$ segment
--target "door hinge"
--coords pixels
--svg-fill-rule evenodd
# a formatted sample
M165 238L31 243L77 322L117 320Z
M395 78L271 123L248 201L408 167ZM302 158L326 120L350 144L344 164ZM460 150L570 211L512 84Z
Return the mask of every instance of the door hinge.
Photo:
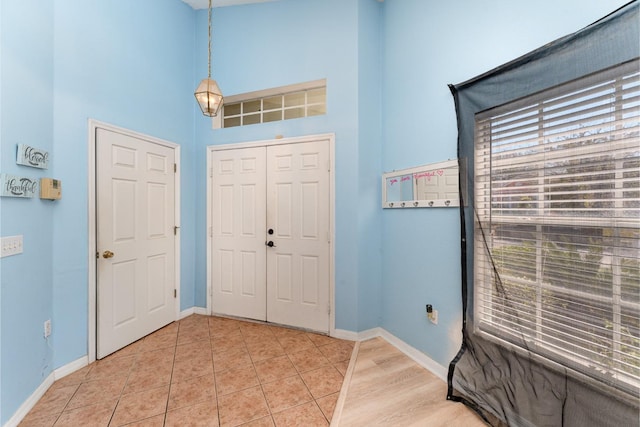
M328 304L327 308L327 312L330 316L331 312L331 308L330 304Z
M327 162L327 169L330 173L331 169L331 162L329 159Z
M209 237L213 237L212 227L209 227Z
M174 173L177 173L177 165L178 164L174 163Z
M327 235L327 242L330 243L331 243L331 236L330 232L327 232L326 237Z
M174 236L177 235L177 232L180 227L178 226L174 226Z
M178 290L174 289L174 298L177 298L177 291Z
M212 178L213 176L213 168L209 168L209 177Z
M96 252L96 259L99 259L100 255L99 256L99 252Z

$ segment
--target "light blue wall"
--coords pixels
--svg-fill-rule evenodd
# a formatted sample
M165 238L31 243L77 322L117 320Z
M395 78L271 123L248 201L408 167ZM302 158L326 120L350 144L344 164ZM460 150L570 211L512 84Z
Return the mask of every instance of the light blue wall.
M382 212L380 199L381 183L380 177L382 160L382 119L381 115L382 89L382 57L381 44L382 4L371 0L358 0L358 130L359 134L358 155L358 166L359 174L358 185L357 214L359 239L358 246L358 293L357 306L358 320L357 331L362 331L379 326L382 318L381 284L382 276Z
M0 199L2 235L24 234L24 254L1 260L2 374L0 388L2 395L0 423L4 423L52 370L87 355L88 272L87 163L88 118L92 118L181 144L182 166L181 294L183 307L192 307L195 274L194 241L195 168L193 119L196 106L193 99L194 30L195 12L179 0L127 0L101 1L67 0L60 2L37 0L3 0L1 29L2 89L0 100L2 119L1 171L37 177L50 176L63 180L63 198L58 201ZM44 172L15 165L15 148L20 141L51 152L50 170ZM43 338L43 321L52 318L53 332L48 344Z
M52 216L55 206L38 198L28 199L0 198L0 228L3 236L23 234L24 254L1 259L0 291L2 295L0 313L2 329L0 333L2 346L0 422L4 422L51 372L53 355L51 348L53 337L47 342L43 336L43 322L52 317ZM53 19L51 2L32 0L2 0L0 27L1 81L0 98L2 155L0 165L0 172L35 178L51 176L51 172L16 165L16 144L23 143L52 152L53 146L53 62L52 49Z
M625 4L627 0L605 0L594 2L579 0L542 0L535 2L516 2L508 0L460 1L386 0L383 7L384 60L383 65L383 137L382 166L385 171L455 158L457 133L454 106L447 84L462 82L511 60L550 41L582 28ZM388 210L383 211L383 263L382 284L383 318L381 326L414 347L423 351L440 364L446 367L459 348L461 324L460 255L458 210L451 208L436 209ZM425 306L428 302L439 310L439 326L433 326L425 318Z

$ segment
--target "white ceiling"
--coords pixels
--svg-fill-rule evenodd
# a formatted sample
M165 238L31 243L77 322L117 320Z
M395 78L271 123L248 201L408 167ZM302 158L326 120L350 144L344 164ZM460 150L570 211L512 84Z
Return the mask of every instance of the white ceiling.
M212 0L212 6L215 7L232 6L236 5L254 3L258 3L270 1L276 1L274 0ZM188 4L194 9L208 9L208 0L181 0Z

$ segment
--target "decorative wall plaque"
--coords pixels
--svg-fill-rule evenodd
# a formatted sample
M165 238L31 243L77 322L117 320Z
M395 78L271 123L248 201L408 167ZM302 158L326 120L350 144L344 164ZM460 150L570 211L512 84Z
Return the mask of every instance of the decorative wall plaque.
M6 174L0 174L0 196L5 197L33 198L38 188L38 180L26 177L22 177Z
M382 177L382 208L449 207L459 206L459 169L458 160L456 159L421 166L384 173Z
M48 169L48 164L49 154L47 151L33 147L23 144L18 144L17 149L17 156L16 163L20 165L43 169Z

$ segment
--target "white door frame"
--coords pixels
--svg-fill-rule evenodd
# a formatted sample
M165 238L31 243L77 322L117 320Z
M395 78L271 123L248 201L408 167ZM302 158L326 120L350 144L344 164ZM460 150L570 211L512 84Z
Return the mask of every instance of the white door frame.
M175 189L174 209L176 226L178 226L175 237L175 287L177 294L175 301L175 319L179 319L180 309L180 223L180 171L180 145L164 140L92 119L88 119L88 126L88 251L88 363L96 361L97 324L96 309L97 297L96 290L97 282L96 255L97 251L96 230L96 161L96 129L101 128L109 131L144 140L156 144L174 149L177 170L174 175Z
M213 187L213 179L211 159L211 153L215 151L259 147L263 147L310 142L322 140L326 140L329 146L329 189L330 193L329 202L329 245L329 294L330 307L329 320L329 336L335 336L335 251L334 247L335 213L335 133L313 135L248 142L207 146L207 153L207 304L206 311L210 316L212 313L212 290L211 286L212 272L211 260L213 239L212 234L211 192Z

